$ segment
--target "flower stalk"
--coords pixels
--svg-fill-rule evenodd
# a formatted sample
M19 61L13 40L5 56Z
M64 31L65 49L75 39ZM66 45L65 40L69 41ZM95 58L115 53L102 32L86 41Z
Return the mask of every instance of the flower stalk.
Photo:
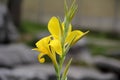
M77 10L78 6L76 4L76 0L73 0L72 4L69 9L67 3L67 2L66 0L65 0L64 4L65 10L65 15L63 23L60 19L61 18L56 17L52 17L48 23L48 29L51 35L45 37L40 40L36 43L36 47L38 47L33 49L34 50L36 50L41 53L38 55L38 59L40 63L44 63L45 61L44 55L47 55L51 60L54 66L57 78L57 80L67 80L67 76L71 62L72 62L72 58L68 61L67 65L66 65L64 70L63 73L61 72L63 68L64 60L65 62L66 55L71 47L72 46L85 35L89 32L87 31L88 32L83 32L79 30L72 30L72 26L71 22ZM57 57L58 59L55 58Z

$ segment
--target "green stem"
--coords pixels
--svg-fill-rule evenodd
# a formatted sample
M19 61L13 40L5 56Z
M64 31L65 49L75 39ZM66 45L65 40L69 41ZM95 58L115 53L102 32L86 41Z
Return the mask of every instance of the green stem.
M60 77L60 69L59 72L57 74L57 80L61 80Z
M65 0L65 10L66 12L65 12L65 18L64 18L64 30L62 29L62 24L60 28L61 28L61 39L60 40L61 40L61 45L62 45L62 52L63 53L62 56L60 56L60 58L59 58L59 63L57 68L57 80L61 80L61 70L62 70L63 64L65 60L66 54L68 51L69 50L69 47L66 49L65 45L66 45L65 41L68 34L68 31L69 31L69 26L72 19L77 9L77 6L75 5L75 2L76 0L73 1L73 4L71 6L69 10L66 2L66 0ZM58 22L61 24L61 21ZM70 63L71 63L71 60L70 60ZM68 65L69 68L69 66L70 64ZM67 73L64 73L67 74ZM68 70L68 68L67 69ZM66 71L67 72L67 71ZM65 75L66 76L66 75ZM64 76L63 77L64 77Z
M59 64L59 66L57 76L57 80L61 80L61 71L63 66L64 60L64 58L61 58Z

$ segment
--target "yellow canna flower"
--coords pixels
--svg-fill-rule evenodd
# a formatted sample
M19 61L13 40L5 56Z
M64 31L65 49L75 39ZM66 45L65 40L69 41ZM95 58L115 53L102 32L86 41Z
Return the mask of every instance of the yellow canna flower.
M40 63L44 63L45 61L44 55L45 55L49 56L53 63L56 64L57 64L55 52L53 48L55 46L57 46L54 42L54 46L52 40L53 42L54 40L52 38L52 36L48 36L46 37L45 37L40 40L36 43L36 47L38 47L33 49L34 50L36 50L41 53L38 55L38 59ZM55 39L55 41L56 41L56 40ZM51 42L52 42L52 43L51 44ZM58 44L58 43L57 42L57 44Z
M45 61L45 60L44 56L47 55L52 61L54 65L55 70L56 72L57 80L67 80L67 76L69 67L71 63L72 59L70 59L66 66L65 67L65 68L62 75L61 74L62 69L64 61L66 57L66 55L68 52L71 46L73 45L79 40L86 34L90 31L84 32L83 32L79 30L73 30L72 32L72 27L71 22L73 18L73 17L75 14L77 9L76 0L73 0L72 4L71 4L70 8L68 8L67 1L65 0L65 14L64 21L62 22L56 17L52 17L48 23L48 29L51 35L43 38L36 43L36 47L38 47L33 49L34 50L36 50L41 53L38 55L38 59L40 63L44 63ZM56 58L56 56L57 57L57 61ZM60 55L58 56L56 55Z
M52 17L49 22L48 25L48 29L51 34L52 36L53 34L53 37L59 40L61 39L62 36L63 38L62 33L64 36L64 29L65 31L64 22L63 23L59 23L61 22L57 19L59 18L53 17ZM65 44L68 44L73 45L74 44L81 38L86 34L88 33L88 31L86 32L85 33L79 30L76 30L72 31L72 26L70 23L68 30L65 41ZM62 26L62 27L61 28L61 26ZM72 42L71 43L71 41L72 41Z

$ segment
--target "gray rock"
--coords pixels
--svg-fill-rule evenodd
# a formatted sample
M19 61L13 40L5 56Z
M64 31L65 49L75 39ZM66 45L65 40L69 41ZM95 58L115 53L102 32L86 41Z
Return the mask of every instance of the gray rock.
M39 80L47 80L49 75L52 74L54 74L54 70L52 66L51 65L47 65L43 64L42 65L38 64L34 65L22 66L16 68L11 72L11 76L16 77L22 79L20 78L24 78L26 80L34 80L34 78L37 78Z
M85 38L83 38L80 40L71 48L69 52L69 56L73 57L74 59L74 61L80 62L78 61L83 61L89 64L92 64L92 57L90 52L87 46L86 47L87 43L87 39Z
M13 67L17 65L23 64L27 64L36 63L37 61L37 55L38 53L34 51L32 51L32 48L28 48L28 47L22 44L11 44L9 45L0 45L0 66Z
M11 72L10 76L14 77L15 79L15 77L19 79L23 79L22 78L26 80L32 80L33 78L37 78L39 80L55 80L56 76L55 78L55 72L53 66L50 64L37 64L35 65L21 66L16 68L13 70ZM89 68L77 67L71 66L69 71L68 78L70 80L115 80L115 76L116 77L114 74L110 73L102 73L94 69Z
M0 4L0 42L2 42L5 37L4 27L3 29L4 25L3 27L4 23L4 17L7 11L7 8L4 6L6 5Z
M7 78L9 77L6 77L12 73L9 72L12 72L8 69L2 68L0 68L0 80L9 80Z
M0 43L6 43L16 41L18 40L20 36L12 21L11 16L8 12L8 10L6 6L4 5L6 4L0 4Z
M71 67L69 72L69 76L70 76L76 80L115 80L116 76L115 75L111 73L107 73L107 74L99 72L99 71L92 68L87 68L83 67L85 68L81 67Z
M105 56L106 54L106 56L118 59L120 59L120 50L116 50L114 51L110 51L106 52Z
M8 11L7 10L4 4L0 4L0 29L2 27L3 23L3 18L4 14Z
M120 78L120 61L112 58L108 58L101 56L97 56L99 57L95 57L93 61L94 61L94 63L98 68L104 72L111 72L116 74L119 80Z
M55 73L53 66L54 65L48 64L38 64L34 65L32 64L30 65L24 65L18 66L11 70L6 69L5 71L5 69L1 70L0 68L0 78L2 78L2 80L56 80ZM110 73L102 73L92 68L91 70L91 68L79 67L71 66L69 70L68 76L68 80L116 80L116 76L114 74Z

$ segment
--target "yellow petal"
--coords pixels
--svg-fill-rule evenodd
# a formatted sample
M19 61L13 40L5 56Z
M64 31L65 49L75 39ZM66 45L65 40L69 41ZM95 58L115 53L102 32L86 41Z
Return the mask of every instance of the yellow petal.
M88 33L88 31L84 33L84 32L77 30L72 31L69 35L68 35L66 39L66 43L71 43L71 45L75 44L76 42L86 34ZM72 43L70 42L71 40L72 42ZM73 39L74 37L74 40ZM73 41L72 41L72 40L73 40Z
M44 63L45 62L45 58L42 57L46 54L42 53L40 53L38 56L38 60L40 63Z
M50 44L52 46L50 47L54 47L52 48L58 53L56 54L62 55L62 48L61 44L59 40L55 39L56 40L52 40Z
M43 58L39 59L40 64L41 63L44 63L45 62L45 58Z
M76 29L77 34L78 34L74 42L76 42L86 35L89 31L84 32L77 30Z
M53 35L54 38L59 39L61 35L61 32L59 20L55 17L52 17L49 22L48 24L48 28L49 32Z
M46 54L49 53L48 46L49 48L49 43L51 39L49 38L52 36L49 36L45 37L40 40L36 43L36 45L38 49L38 51L39 51Z

